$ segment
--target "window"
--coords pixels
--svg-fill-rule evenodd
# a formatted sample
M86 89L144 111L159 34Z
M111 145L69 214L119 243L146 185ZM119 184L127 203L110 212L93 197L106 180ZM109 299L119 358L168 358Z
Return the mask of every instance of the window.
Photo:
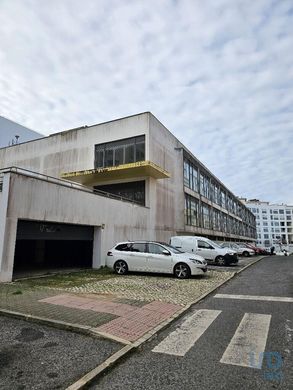
M131 244L129 243L125 243L117 245L115 249L121 251L130 251L131 247Z
M198 192L198 170L194 167L192 167L192 190L196 192Z
M189 160L185 159L184 162L184 185L189 188L196 192L198 192L198 171L197 169Z
M209 206L202 204L202 227L206 229L209 229L210 227L210 210Z
M199 214L198 216L199 210L199 203L197 199L187 194L185 194L185 224L188 225L194 226L198 226L199 220Z
M102 168L121 165L145 160L145 136L140 136L127 139L106 143L95 145L95 168Z
M210 244L209 244L204 241L198 240L198 248L205 249L210 249L212 248Z
M164 253L163 252L167 250L163 247L157 244L151 243L149 243L148 246L148 252L154 254L164 255Z
M226 206L226 196L224 191L222 189L221 191L221 196L220 194L221 198L221 205L224 209Z
M138 252L145 253L147 252L146 247L146 243L133 243L131 246L131 251L134 252Z
M204 178L203 174L200 173L200 194L203 195L204 195Z
M189 180L189 165L188 161L185 160L184 163L184 186L189 187L190 187Z
M136 181L134 182L130 182L114 184L95 186L94 189L110 193L130 200L140 204L144 206L145 204L145 181Z

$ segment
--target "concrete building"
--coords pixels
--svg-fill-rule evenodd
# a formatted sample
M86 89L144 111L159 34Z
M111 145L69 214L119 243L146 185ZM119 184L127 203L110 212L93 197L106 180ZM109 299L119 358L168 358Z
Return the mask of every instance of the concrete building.
M279 243L283 246L293 246L293 229L292 225L293 215L293 207L285 204L273 204L255 199L250 200L242 199L244 203L256 217L257 241L256 240L257 245L266 247L277 246Z
M243 241L252 241L256 239L255 217L211 172L150 113L136 115L92 126L65 131L37 140L0 149L0 167L13 167L1 171L2 182L0 196L0 281L9 281L21 269L80 266L97 268L104 264L106 251L121 240L148 239L168 242L172 235L185 234L204 235L213 239Z

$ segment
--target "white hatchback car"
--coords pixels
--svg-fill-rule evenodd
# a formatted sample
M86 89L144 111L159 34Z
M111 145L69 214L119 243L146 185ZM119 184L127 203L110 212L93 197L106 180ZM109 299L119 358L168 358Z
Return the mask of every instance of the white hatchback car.
M177 278L182 279L188 278L192 275L203 275L207 270L207 264L204 258L198 255L183 252L167 244L150 241L130 241L116 244L107 254L106 263L107 266L114 269L117 274L123 275L130 271L135 271L157 273L165 273L174 274Z

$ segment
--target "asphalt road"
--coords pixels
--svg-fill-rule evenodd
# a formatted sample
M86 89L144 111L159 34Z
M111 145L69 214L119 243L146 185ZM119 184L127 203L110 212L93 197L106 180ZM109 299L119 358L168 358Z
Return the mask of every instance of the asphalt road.
M68 331L65 331L16 319L0 316L0 390L33 390L38 389L43 390L64 389L92 369L102 362L115 352L121 348L121 344L97 338L93 338Z
M212 295L196 305L184 316L140 348L128 358L93 384L90 388L99 390L128 389L192 390L197 389L261 389L266 390L271 388L292 390L293 384L293 257L280 257L274 256L265 258L241 273ZM262 296L291 297L291 302L263 300ZM227 294L245 295L244 299L228 298ZM258 296L262 300L247 299L247 295ZM215 298L216 294L225 294L223 298Z

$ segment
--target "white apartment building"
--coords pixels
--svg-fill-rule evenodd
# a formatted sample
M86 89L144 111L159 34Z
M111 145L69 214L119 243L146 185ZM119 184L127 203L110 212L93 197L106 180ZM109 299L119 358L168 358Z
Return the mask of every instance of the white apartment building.
M279 245L286 246L293 244L293 229L292 225L293 215L293 206L282 204L273 204L255 199L248 200L242 199L243 203L252 211L256 218L257 239L256 243L260 246L269 247L273 245L279 249Z

